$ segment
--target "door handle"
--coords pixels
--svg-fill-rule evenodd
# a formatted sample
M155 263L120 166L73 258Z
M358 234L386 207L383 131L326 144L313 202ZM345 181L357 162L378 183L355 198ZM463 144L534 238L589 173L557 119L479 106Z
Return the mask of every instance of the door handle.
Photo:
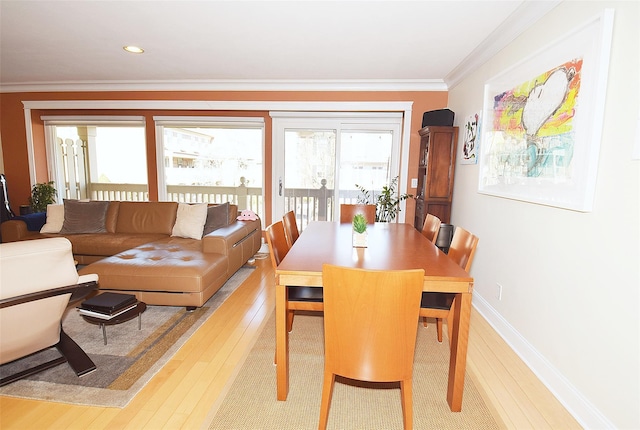
M279 189L278 193L280 197L281 196L284 194L282 194L283 188L282 178L280 176L279 181Z

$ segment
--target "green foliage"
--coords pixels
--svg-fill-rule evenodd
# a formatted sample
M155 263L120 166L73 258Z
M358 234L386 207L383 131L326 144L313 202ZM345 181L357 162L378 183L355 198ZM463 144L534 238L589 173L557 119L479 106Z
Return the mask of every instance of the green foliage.
M39 183L34 185L31 192L31 196L29 198L29 203L34 213L35 212L46 212L47 206L49 204L55 203L56 199L56 190L53 185L54 181L50 181L46 183Z
M356 187L361 193L358 199L358 203L367 204L376 204L376 222L392 222L396 217L400 210L399 205L403 201L414 196L410 194L403 194L398 196L396 190L398 179L397 175L390 183L388 186L383 186L383 189L377 197L360 185L356 184Z
M356 214L353 219L353 230L357 232L358 233L363 233L366 231L367 225L366 219L363 214Z

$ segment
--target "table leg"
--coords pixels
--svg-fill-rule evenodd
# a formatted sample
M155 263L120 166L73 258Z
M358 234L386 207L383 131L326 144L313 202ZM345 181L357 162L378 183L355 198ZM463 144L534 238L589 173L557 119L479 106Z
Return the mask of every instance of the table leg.
M286 400L288 393L289 386L288 361L288 337L286 320L287 318L287 288L283 285L276 285L276 365L277 387L277 400Z
M465 373L466 371L466 361L468 341L472 294L470 293L459 293L454 303L455 308L454 310L453 333L451 343L451 348L448 385L447 394L447 401L452 412L459 412L462 408L462 403Z
M104 345L107 345L106 325L107 324L100 324L102 329L103 335Z

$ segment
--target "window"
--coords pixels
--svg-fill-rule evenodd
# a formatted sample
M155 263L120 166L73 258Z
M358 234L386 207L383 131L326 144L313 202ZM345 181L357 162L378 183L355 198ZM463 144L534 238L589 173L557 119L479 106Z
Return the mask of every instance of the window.
M262 118L155 117L157 142L158 166L164 166L158 171L159 196L162 201L222 203L228 201L238 205L238 210L251 209L263 218L263 187L264 167L263 163L264 123Z
M92 117L43 117L46 129L47 145L51 161L51 174L60 198L67 199L117 200L135 200L142 201L149 200L148 189L145 132L144 120L140 118Z

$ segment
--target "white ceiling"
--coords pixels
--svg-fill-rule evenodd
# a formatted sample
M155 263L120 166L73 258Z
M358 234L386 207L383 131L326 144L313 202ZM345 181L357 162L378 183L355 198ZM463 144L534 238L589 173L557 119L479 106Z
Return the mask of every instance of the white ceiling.
M278 87L294 89L448 89L467 70L479 65L555 5L557 1L502 0L498 1L304 1L218 1L212 0L122 1L0 0L0 91L135 89L267 89ZM125 52L121 47L132 44L143 47L146 53L137 55Z

